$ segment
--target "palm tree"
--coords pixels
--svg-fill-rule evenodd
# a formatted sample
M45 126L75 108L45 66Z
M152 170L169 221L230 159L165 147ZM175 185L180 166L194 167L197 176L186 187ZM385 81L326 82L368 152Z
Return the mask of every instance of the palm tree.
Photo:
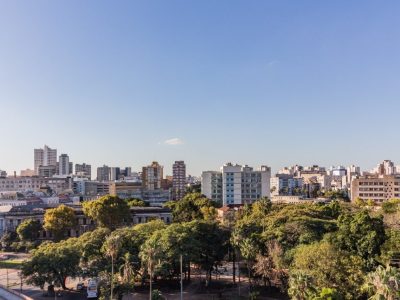
M114 262L117 256L121 246L121 237L118 235L111 235L106 239L105 244L105 248L107 256L111 257L111 262L112 266L111 273L111 286L110 299L112 300L113 298L114 278Z
M382 266L378 266L376 270L368 274L366 280L366 284L365 288L370 292L374 293L370 300L378 300L382 299L389 300L394 300L399 299L400 291L400 271L396 268L388 266L385 268Z
M312 277L307 274L299 272L292 274L289 279L289 286L288 293L291 298L291 299L298 300L305 300L310 299L315 295L316 291L315 287L313 285L313 281Z

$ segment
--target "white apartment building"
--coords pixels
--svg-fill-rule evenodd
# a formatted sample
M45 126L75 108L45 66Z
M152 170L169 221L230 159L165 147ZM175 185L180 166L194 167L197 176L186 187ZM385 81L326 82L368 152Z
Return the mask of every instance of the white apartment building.
M252 203L262 197L270 197L270 187L271 169L266 166L261 166L260 170L253 170L253 168L246 165L244 166L228 163L221 167L220 172L208 171L202 173L202 193L209 198L216 201L222 201L223 206L228 205Z
M36 175L40 174L39 173L39 167L42 166L56 166L57 164L57 149L52 149L46 145L45 145L43 149L34 149L34 170Z
M218 171L204 171L203 173L202 171L201 184L201 192L208 198L214 201L222 203L222 197L223 199L222 190L222 173Z
M270 182L271 196L286 195L292 195L295 191L296 188L301 190L303 183L303 179L301 178L294 177L293 175L285 174L276 174L276 176L275 177L271 177Z

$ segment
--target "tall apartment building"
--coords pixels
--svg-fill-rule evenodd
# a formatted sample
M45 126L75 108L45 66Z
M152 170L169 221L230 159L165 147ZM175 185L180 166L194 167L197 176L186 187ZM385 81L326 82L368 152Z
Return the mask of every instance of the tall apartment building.
M69 156L66 154L62 154L59 156L58 169L58 175L69 175L73 173L72 167L73 163L69 161Z
M111 168L105 165L101 166L103 167L98 167L97 170L97 181L110 181L111 175Z
M119 167L111 167L110 170L110 181L114 181L118 180L120 176L121 170Z
M378 204L393 198L400 198L400 175L383 175L375 174L373 175L357 176L352 180L351 185L351 200L354 201L358 198L363 200L367 200L371 199Z
M212 200L217 202L222 203L223 194L222 177L222 173L218 171L204 171L203 173L202 171L201 182L201 192L208 198Z
M148 166L143 167L142 170L142 185L144 189L149 190L153 190L160 189L162 188L163 170L163 166L159 165L158 162L152 162L152 164Z
M202 173L202 193L211 199L222 202L223 205L240 204L252 203L262 197L270 197L270 187L271 169L266 166L261 166L260 170L255 170L247 165L243 166L228 163L221 167L220 172L209 171Z
M57 166L57 149L52 149L46 145L45 145L43 149L39 148L40 149L34 149L34 166L35 174L39 176L39 167L42 166Z
M372 174L385 175L392 175L396 174L396 168L394 164L391 160L384 160L384 161L376 166L371 172Z
M91 165L83 163L84 164L75 164L75 175L87 177L89 179L91 179Z
M173 192L172 196L174 200L179 200L183 198L185 194L186 188L186 166L184 162L185 161L175 161L172 168L173 169L172 184Z

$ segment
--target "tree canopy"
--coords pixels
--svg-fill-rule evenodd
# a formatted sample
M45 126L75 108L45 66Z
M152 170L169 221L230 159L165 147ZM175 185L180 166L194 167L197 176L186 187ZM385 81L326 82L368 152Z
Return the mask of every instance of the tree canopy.
M56 241L60 240L64 238L66 231L71 229L75 227L77 223L74 210L66 205L61 205L55 208L46 210L44 217L44 223L43 228L48 231L52 232Z
M93 201L88 201L83 203L83 211L85 215L96 221L97 224L101 227L105 227L111 229L115 229L120 226L125 222L129 221L130 215L129 207L127 203L123 200L118 197L108 195Z

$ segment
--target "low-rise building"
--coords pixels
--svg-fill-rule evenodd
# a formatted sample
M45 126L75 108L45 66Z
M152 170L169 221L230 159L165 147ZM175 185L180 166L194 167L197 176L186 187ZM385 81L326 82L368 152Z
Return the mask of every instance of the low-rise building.
M10 206L0 206L0 236L9 231L16 231L17 227L26 219L33 219L38 220L43 224L44 215L46 210L54 207L44 204L36 204L34 205ZM126 221L126 225L134 225L148 222L155 219L159 219L168 224L172 222L172 215L170 209L161 207L134 207L130 209L130 219ZM77 225L74 229L66 230L66 237L77 237L88 231L90 231L96 228L96 223L92 220L83 214L82 206L79 205L67 204L74 209L77 220ZM46 240L47 239L52 239L52 233L44 230L38 233L38 239Z
M358 176L353 179L351 183L351 200L354 201L358 198L365 200L372 200L378 204L393 198L400 198L400 175L376 175L372 175Z

